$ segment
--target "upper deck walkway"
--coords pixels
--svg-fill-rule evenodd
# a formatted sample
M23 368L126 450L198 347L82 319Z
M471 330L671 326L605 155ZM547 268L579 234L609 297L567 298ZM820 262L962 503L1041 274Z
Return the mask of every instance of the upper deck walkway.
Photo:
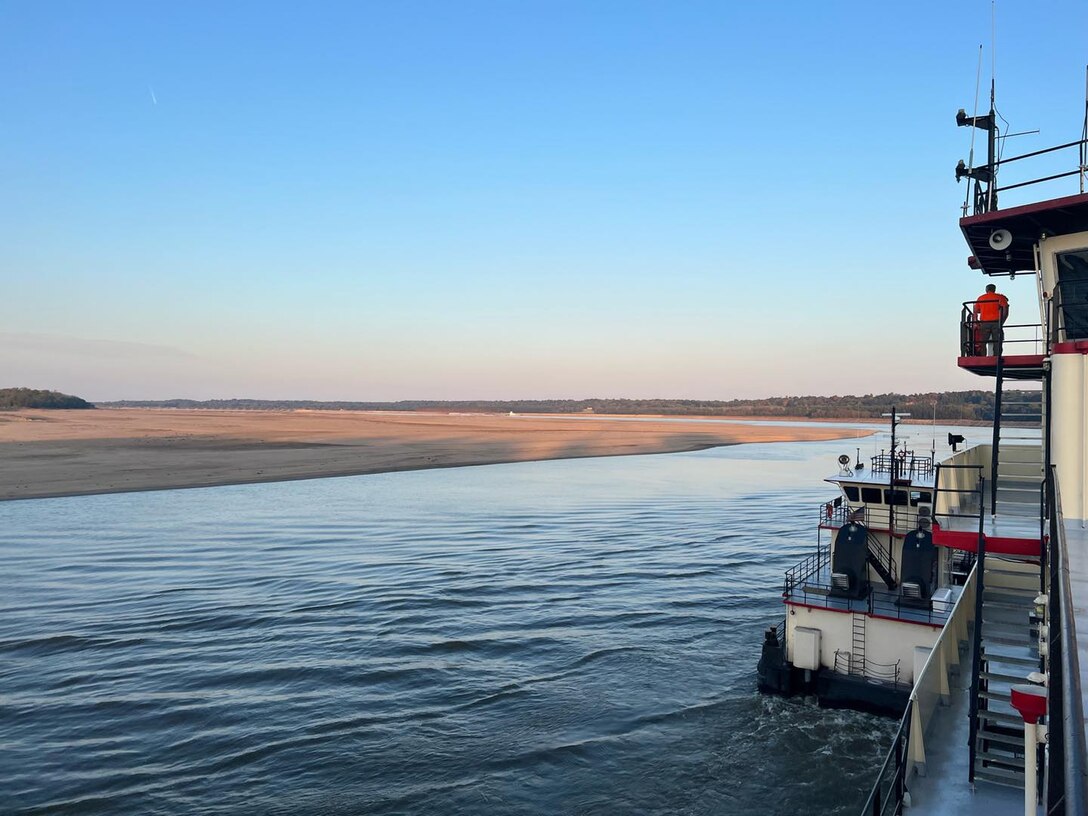
M1038 557L1041 552L1041 543L1044 539L1038 518L1011 514L987 515L982 518L982 532L988 553L1011 555L1026 557ZM934 544L968 552L977 552L979 527L978 515L970 516L945 516L938 519L934 526Z
M1040 381L1043 375L1045 356L1041 354L1024 354L1002 355L1003 376L1008 379L1027 381ZM992 355L971 355L958 357L957 363L960 368L975 374L993 377L997 376L997 357Z
M1045 361L1047 351L1041 323L1007 323L1002 326L1001 359L1004 378L1028 381L1042 381ZM984 337L983 326L975 313L976 300L962 303L960 329L960 353L957 361L960 368L982 376L996 376L998 365L997 349L983 341Z
M1077 657L1079 666L1081 699L1083 710L1088 712L1088 531L1081 520L1066 520L1064 525L1065 541L1069 572L1070 591L1073 607L1073 616L1075 632L1071 633L1077 645ZM1085 723L1082 719L1080 728L1085 729ZM1088 741L1088 729L1084 733Z
M892 620L942 627L946 624L958 596L958 587L950 587L938 595L927 606L913 606L901 603L899 589L889 590L878 580L871 582L870 592L863 598L850 598L832 594L830 561L822 551L819 556L808 559L787 574L783 595L784 603L845 613L861 613Z
M910 800L909 816L1018 816L1025 813L1023 793L1013 788L986 784L972 787L968 782L969 754L965 747L969 743L970 727L970 671L962 671L955 675L950 690L949 704L933 722L932 731L926 735L927 757L927 775L914 776L909 782ZM970 667L970 661L966 660L959 665L965 668Z

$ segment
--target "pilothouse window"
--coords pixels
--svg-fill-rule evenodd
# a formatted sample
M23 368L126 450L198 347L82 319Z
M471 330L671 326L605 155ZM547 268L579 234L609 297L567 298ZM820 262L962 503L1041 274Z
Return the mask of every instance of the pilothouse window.
M906 506L908 502L908 496L905 490L885 490L884 493L885 503L890 505L901 506Z
M862 487L861 490L861 498L863 502L870 504L878 504L882 503L882 494L879 488Z
M926 491L910 491L910 506L916 507L920 504L928 504L932 503L932 496L930 492Z
M1058 282L1057 292L1061 314L1061 321L1065 340L1079 340L1088 338L1088 250L1072 251L1056 255L1058 270Z
M844 492L848 500L852 502L857 502L859 497L859 489L855 486L844 486Z

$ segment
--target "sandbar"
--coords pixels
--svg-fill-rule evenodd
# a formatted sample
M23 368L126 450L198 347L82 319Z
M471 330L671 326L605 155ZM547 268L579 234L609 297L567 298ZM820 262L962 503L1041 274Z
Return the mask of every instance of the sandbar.
M101 408L93 410L27 410L0 412L0 500L9 500L265 482L540 460L690 451L749 442L824 440L868 434L844 427L704 423L597 416L307 411Z

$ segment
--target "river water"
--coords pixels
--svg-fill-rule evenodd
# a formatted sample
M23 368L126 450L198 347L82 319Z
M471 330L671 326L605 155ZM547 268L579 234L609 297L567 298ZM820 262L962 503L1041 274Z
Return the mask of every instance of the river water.
M543 462L191 490L0 503L0 812L64 814L632 814L857 813L896 723L862 714L821 710L810 702L761 697L753 684L763 628L782 619L781 574L814 547L818 503L834 494L820 479L835 470L835 456L873 442L851 441L743 445L694 453Z

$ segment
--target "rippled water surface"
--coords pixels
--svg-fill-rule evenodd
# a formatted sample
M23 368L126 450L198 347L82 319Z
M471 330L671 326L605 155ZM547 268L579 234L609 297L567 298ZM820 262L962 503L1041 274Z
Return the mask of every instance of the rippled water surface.
M820 481L854 442L741 445L696 453L518 464L196 490L0 503L0 812L51 813L494 814L777 813L856 813L894 728L892 721L757 695L753 678L763 628L783 616L778 594L782 572L813 548L817 504L831 493Z

